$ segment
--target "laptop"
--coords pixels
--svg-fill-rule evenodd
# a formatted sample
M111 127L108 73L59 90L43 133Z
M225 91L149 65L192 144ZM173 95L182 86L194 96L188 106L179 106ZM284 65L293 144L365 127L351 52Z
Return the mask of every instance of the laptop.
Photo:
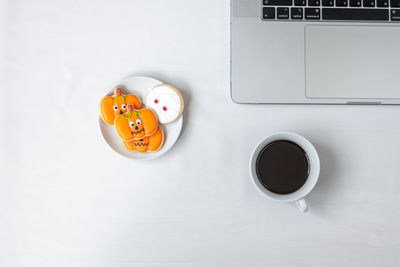
M231 96L233 101L239 103L302 104L400 104L400 0L231 0Z

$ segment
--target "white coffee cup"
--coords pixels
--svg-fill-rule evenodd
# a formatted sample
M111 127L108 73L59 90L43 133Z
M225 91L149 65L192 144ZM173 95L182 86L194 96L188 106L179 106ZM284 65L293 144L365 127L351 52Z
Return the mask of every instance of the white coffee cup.
M279 133L276 133L260 141L253 151L250 161L250 174L253 182L260 192L271 199L282 202L296 202L297 206L301 212L305 212L308 210L308 206L304 198L310 193L318 181L320 170L320 162L318 154L314 146L306 139L298 134L286 132ZM307 155L309 163L309 175L304 185L295 192L287 194L277 194L267 189L263 186L258 178L256 170L256 165L258 156L265 146L275 141L279 141L282 140L290 141L301 147Z

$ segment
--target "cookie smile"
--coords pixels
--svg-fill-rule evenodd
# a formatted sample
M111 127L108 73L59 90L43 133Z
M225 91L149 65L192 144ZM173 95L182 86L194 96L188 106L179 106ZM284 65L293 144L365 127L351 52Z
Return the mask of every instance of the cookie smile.
M134 145L137 147L141 147L144 146L142 147L147 146L150 144L148 143L135 143Z
M140 129L142 130L136 131L131 131L132 136L133 135L136 135L144 131L144 128Z

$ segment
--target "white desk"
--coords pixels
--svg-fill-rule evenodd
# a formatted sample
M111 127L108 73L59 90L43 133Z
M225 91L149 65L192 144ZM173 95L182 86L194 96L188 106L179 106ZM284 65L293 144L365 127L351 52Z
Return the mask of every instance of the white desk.
M229 94L229 1L202 0L102 1L2 0L0 6L1 30L0 153L0 266L153 266L157 265L240 266L399 266L400 262L400 122L400 107L332 106L250 106L233 104ZM114 82L131 75L149 75L181 88L186 102L184 129L176 146L163 157L149 162L138 162L126 159L113 152L102 139L98 126L98 101ZM320 181L308 199L311 210L302 216L293 205L276 203L267 199L254 188L248 174L248 161L253 148L259 140L276 131L293 131L308 137L316 146L321 156L322 170Z

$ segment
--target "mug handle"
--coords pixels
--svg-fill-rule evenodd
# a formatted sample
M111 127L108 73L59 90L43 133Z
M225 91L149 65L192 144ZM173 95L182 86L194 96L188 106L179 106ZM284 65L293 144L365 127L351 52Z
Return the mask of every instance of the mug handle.
M298 208L300 211L300 212L304 213L308 211L308 206L304 198L302 199L300 199L296 201L296 204Z

